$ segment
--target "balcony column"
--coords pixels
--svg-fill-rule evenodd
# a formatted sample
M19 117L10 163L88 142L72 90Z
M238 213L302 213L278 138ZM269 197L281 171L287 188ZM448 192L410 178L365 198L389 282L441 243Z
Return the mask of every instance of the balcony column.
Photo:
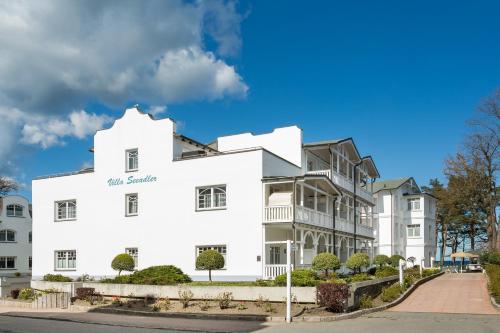
M302 240L299 243L299 256L300 254L299 261L300 265L303 265L304 263L304 231L302 230L300 230L301 235L300 239Z

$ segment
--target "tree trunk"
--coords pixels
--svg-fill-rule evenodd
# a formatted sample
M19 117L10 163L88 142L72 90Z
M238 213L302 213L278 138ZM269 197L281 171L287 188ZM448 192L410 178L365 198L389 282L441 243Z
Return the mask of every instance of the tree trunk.
M441 232L441 239L440 258L440 265L443 266L444 264L444 258L446 250L446 242L447 232L447 228L446 224L443 224Z

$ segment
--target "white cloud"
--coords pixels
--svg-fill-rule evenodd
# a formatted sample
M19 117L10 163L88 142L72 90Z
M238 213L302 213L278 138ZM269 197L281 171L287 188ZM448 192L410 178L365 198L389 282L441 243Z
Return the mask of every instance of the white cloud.
M154 116L154 115L158 115L166 112L167 110L167 106L159 106L153 105L148 108L146 112Z
M20 136L22 144L46 147L63 143L65 137L83 138L105 122L105 118L82 111L89 101L96 101L112 108L124 108L131 100L155 106L152 110L156 115L165 111L162 106L189 100L214 100L226 98L241 98L246 96L248 87L235 68L224 57L237 55L241 47L240 25L243 18L237 11L235 2L226 0L186 1L177 0L144 2L133 0L111 1L76 1L54 0L19 1L0 0L0 111L4 110L0 123L0 158L17 144L15 138ZM208 40L215 42L213 50L207 49Z

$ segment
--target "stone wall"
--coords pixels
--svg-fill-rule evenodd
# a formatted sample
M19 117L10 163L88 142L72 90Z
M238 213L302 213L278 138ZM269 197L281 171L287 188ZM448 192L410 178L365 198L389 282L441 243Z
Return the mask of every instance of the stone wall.
M10 291L14 289L20 289L27 288L30 286L30 282L31 278L30 276L24 277L0 277L0 297L5 297L10 296Z
M359 308L360 303L360 299L362 295L367 295L373 298L379 295L383 288L393 284L400 279L397 275L379 279L359 282L352 283L350 286L350 293L348 301L348 310L351 311Z

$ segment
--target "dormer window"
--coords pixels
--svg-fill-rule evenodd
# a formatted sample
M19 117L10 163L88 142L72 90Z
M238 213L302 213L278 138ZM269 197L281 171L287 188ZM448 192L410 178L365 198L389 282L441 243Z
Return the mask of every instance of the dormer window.
M128 149L130 150L126 150L126 170L127 172L136 171L138 170L138 149Z
M11 204L6 206L6 213L8 217L23 217L24 215L24 207L20 205L15 204Z

